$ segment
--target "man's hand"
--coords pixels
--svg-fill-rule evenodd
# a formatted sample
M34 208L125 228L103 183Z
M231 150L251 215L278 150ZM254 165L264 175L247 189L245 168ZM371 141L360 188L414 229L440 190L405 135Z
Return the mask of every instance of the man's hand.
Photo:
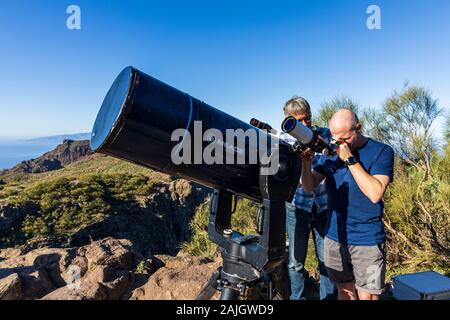
M301 152L301 157L303 162L306 162L306 164L312 164L312 161L315 155L315 154L311 149L307 148Z
M315 154L311 149L306 149L301 153L302 163L302 167L301 184L304 190L311 193L314 189L324 178L321 174L312 171L312 164Z
M353 155L347 143L346 142L342 142L339 146L337 150L337 153L340 159L345 162L346 161Z
M377 203L381 200L388 185L390 181L389 177L385 175L376 175L372 176L364 169L360 163L357 163L348 167L356 182L361 191L369 198L372 203ZM347 143L343 142L339 145L337 152L340 159L345 162L353 155Z

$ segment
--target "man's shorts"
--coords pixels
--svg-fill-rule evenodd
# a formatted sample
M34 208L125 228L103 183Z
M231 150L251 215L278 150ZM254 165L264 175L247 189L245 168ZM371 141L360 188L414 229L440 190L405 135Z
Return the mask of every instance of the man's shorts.
M384 288L386 265L386 252L384 243L377 245L369 246L344 245L326 237L324 243L324 260L330 280L335 284L356 283L356 289L366 293L379 295L383 292Z

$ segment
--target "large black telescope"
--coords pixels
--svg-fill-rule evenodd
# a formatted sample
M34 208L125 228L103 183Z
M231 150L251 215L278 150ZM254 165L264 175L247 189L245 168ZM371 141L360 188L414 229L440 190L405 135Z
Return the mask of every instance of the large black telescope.
M104 100L92 130L91 147L95 151L130 161L158 171L177 176L214 188L208 232L210 239L222 248L223 267L214 274L218 277L211 284L222 291L221 299L234 299L247 296L251 290L257 288L267 279L264 275L278 268L283 263L285 256L285 201L291 201L299 181L301 167L300 158L288 143L277 139L273 142L273 136L268 133L233 117L132 67L127 67L117 77ZM243 235L231 229L231 216L233 212L233 195L239 195L261 203L257 235ZM208 163L194 159L212 144L220 145L224 160L231 153L235 161L221 163ZM240 146L236 137L231 141L225 140L228 130L254 131L258 137L264 138L252 142L249 136ZM187 161L178 164L173 161L173 153L178 151L181 146L192 149ZM185 129L177 142L172 135L177 129ZM209 129L216 133L209 138L203 139ZM201 294L201 298L208 298L211 292L207 290ZM257 158L252 161L250 154L256 150ZM265 296L271 298L271 288ZM266 152L260 153L264 146ZM275 165L277 170L270 170ZM200 141L200 146L194 144ZM241 156L241 161L236 160Z
M260 158L258 153L258 162L251 164L248 158L252 148L258 148L258 145L250 144L246 139L245 150L237 150L235 141L224 146L223 152L245 153L245 163L223 164L196 164L193 158L190 164L175 165L171 160L171 154L180 142L170 140L175 129L185 129L190 133L183 138L194 140L194 121L201 121L202 130L201 135L208 129L215 129L220 131L225 140L227 129L255 130L257 134L266 136L267 148L271 148L269 136L266 131L258 129L158 80L131 67L127 67L117 77L104 100L92 130L91 147L94 151L120 158L169 174L179 176L213 188L227 190L247 198L261 202L263 197L260 192L259 183ZM292 173L298 159L290 149L288 144L280 140L279 154L281 171L278 175L284 186L293 194L298 183ZM191 141L192 158L195 152L201 151L212 141L202 141L202 148L196 149ZM229 147L232 143L234 150Z

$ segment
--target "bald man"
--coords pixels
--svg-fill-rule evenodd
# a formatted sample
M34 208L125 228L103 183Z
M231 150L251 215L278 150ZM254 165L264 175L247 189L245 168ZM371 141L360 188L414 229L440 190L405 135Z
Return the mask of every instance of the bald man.
M355 289L357 289L359 300L377 300L384 289L385 270L386 264L385 241L386 237L382 221L383 207L382 199L388 185L393 179L394 152L390 146L364 136L361 132L361 126L356 115L348 109L341 109L335 113L329 123L333 143L338 144L338 156L324 158L312 168L312 159L306 151L302 156L303 160L301 181L306 192L312 190L326 177L328 197L328 205L329 213L324 246L324 254L325 264L331 281L337 285L338 291L338 298L342 300L353 300L357 298Z

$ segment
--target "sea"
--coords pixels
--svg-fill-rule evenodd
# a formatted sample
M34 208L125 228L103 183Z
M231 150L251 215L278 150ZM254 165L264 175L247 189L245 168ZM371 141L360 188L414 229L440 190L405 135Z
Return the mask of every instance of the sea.
M22 161L36 158L49 151L53 150L58 144L52 143L36 143L38 144L19 142L0 142L0 170L4 169L8 169L14 166Z
M11 168L22 161L34 159L49 151L51 151L65 139L80 140L89 139L89 133L80 133L78 134L71 134L37 138L26 140L0 140L0 170Z

